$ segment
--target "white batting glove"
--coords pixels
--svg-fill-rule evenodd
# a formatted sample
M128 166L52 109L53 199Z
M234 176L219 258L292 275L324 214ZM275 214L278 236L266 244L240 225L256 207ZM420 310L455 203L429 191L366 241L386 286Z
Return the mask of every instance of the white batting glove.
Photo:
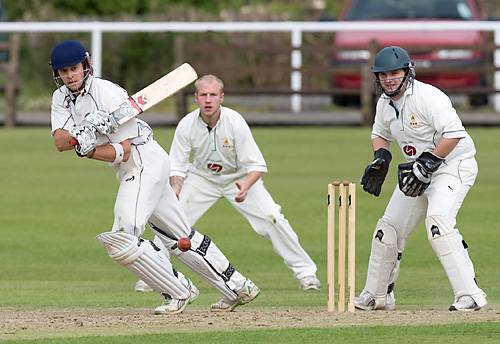
M86 114L84 121L88 124L92 126L101 134L105 135L112 134L116 132L118 128L118 124L115 118L112 113L107 112L99 110Z
M81 126L76 126L69 130L69 134L76 139L77 143L75 147L75 151L77 155L81 157L85 156L94 150L97 142L97 138L93 127L90 127L86 125L79 125Z

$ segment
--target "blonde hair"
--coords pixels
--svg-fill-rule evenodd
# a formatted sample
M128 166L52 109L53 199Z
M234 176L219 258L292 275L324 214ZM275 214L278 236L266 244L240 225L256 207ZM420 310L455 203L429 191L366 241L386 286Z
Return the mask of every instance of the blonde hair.
M224 85L221 79L214 75L208 74L206 75L204 75L197 79L194 85L195 85L196 91L195 89L195 93L197 93L199 86L200 83L203 82L208 82L210 83L215 82L219 85L221 93L222 93L224 89Z

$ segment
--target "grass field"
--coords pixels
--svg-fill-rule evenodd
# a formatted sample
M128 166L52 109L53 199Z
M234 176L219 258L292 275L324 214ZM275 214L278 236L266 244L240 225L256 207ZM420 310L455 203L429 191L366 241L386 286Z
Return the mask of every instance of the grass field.
M398 311L343 315L326 313L326 184L333 179L348 179L358 181L365 165L372 159L368 128L254 128L254 135L264 154L270 173L263 179L299 236L301 242L318 266L318 275L324 286L321 292L300 292L291 273L272 250L270 243L253 232L248 223L222 200L195 225L197 229L210 235L238 269L260 286L262 293L255 302L223 316L210 314L207 307L220 297L214 290L177 262L176 266L193 278L201 291L199 299L177 318L152 316L150 311L161 301L157 295L134 293L132 289L136 279L126 270L112 262L94 238L99 233L109 230L113 220L112 212L117 185L111 168L102 163L77 158L73 153L57 153L47 128L25 128L14 130L0 130L0 153L2 176L0 221L2 232L0 244L0 341L12 343L154 343L173 342L184 343L328 343L333 342L380 343L392 340L408 343L498 343L500 339L500 279L497 249L500 236L498 228L500 184L498 180L500 129L469 129L476 143L480 173L459 214L458 226L469 245L469 252L475 264L479 284L488 293L489 309L478 312L457 315L446 312L453 296L448 281L426 238L424 226L417 227L409 239L396 289ZM395 157L381 197L375 198L358 189L357 208L357 293L363 288L373 226L383 211L396 181L395 167L402 157L393 149ZM168 149L173 133L172 128L155 130L156 139Z

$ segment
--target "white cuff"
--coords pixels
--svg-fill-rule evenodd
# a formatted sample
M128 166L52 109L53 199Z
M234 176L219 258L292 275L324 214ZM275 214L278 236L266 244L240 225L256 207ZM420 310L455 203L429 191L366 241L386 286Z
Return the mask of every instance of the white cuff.
M124 157L124 151L123 146L119 143L114 143L110 144L112 145L115 151L115 158L113 162L111 163L114 165L122 162Z

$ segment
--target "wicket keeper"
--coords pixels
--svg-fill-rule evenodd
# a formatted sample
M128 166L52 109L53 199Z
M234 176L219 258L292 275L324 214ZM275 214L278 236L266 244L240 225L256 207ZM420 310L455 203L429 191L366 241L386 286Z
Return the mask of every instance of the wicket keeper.
M398 183L382 217L378 222L374 231L365 287L355 302L356 308L364 310L395 310L394 284L397 278L406 239L419 222L424 221L429 242L444 268L454 293L454 298L449 311L465 311L478 310L487 305L486 295L477 284L473 265L467 250L467 245L456 227L456 216L477 175L477 167L474 142L464 128L448 96L434 86L415 80L415 69L407 51L397 46L388 46L379 51L375 58L372 70L375 76L375 85L381 95L377 103L375 119L371 136L375 159L366 167L361 183L365 191L378 197L392 158L389 148L393 141L397 142L407 162L398 165Z

